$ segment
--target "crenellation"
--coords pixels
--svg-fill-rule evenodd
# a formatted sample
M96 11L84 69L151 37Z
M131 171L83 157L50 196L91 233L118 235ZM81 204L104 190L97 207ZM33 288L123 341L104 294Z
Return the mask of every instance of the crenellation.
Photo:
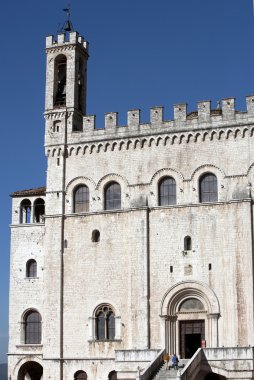
M118 124L118 113L116 112L109 112L105 114L105 128L108 129L116 129L116 128Z
M94 115L88 115L83 117L83 130L86 131L91 131L91 132L95 130L96 128L96 116Z
M70 32L69 35L69 42L75 44L77 44L79 42L78 39L79 35L78 32L74 31L76 32Z
M61 33L57 35L57 44L64 44L65 42L65 33Z
M206 122L210 121L211 113L211 101L199 101L198 104L198 120L200 123L205 122Z
M223 119L230 120L234 119L235 117L235 98L226 98L222 99L222 111Z
M151 127L157 127L161 125L162 125L164 117L164 107L160 106L156 106L158 107L154 107L150 108L150 119Z
M140 109L132 109L134 110L129 110L127 113L127 124L129 128L133 129L137 129L139 127L140 121Z
M54 42L54 36L52 35L50 35L46 37L46 48L49 48L53 46Z
M247 113L250 115L254 115L254 95L248 95L250 96L246 96L246 103Z
M89 44L84 38L85 37L80 36L78 32L74 31L76 32L64 33L58 33L55 40L54 35L50 35L46 37L46 49L61 47L68 45L78 45L83 47L86 51L88 54L88 50Z
M181 122L186 121L187 115L187 104L185 103L181 103L183 104L175 104L174 107L174 121L177 122Z

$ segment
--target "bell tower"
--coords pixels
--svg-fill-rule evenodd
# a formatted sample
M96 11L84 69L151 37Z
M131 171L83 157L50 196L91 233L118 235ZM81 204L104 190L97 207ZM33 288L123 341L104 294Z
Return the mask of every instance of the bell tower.
M52 36L47 36L46 41L47 67L46 72L46 97L45 106L46 128L46 146L49 137L49 133L59 131L59 127L56 122L61 123L62 116L67 112L68 116L71 120L72 131L81 131L83 127L83 116L86 112L87 61L88 59L88 44L81 35L80 37L78 32L71 32L58 34L56 42ZM48 142L52 143L52 140Z

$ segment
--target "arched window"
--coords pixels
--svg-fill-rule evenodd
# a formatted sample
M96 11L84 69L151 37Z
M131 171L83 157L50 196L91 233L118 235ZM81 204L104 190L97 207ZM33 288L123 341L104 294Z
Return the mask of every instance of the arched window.
M115 316L111 306L107 305L103 305L99 307L96 313L96 327L97 339L100 340L113 340L115 337Z
M87 376L86 372L85 372L81 370L79 371L77 371L74 375L74 380L87 380Z
M199 185L199 193L200 201L201 203L208 202L217 202L218 200L218 193L217 178L214 174L210 173L206 173L200 178Z
M30 310L25 314L24 321L24 338L25 344L40 344L41 342L41 318L40 314L36 311L34 310Z
M26 277L31 278L37 277L37 262L33 259L31 259L27 261L26 266Z
M45 214L45 203L43 199L39 198L34 201L34 223L41 223L43 222L43 218Z
M99 242L100 240L100 232L97 230L93 230L92 233L92 242Z
M89 210L89 189L88 187L84 185L81 185L77 187L74 192L74 212L77 213L88 212Z
M25 199L21 202L20 207L20 223L23 224L29 224L31 221L31 201L27 199Z
M120 209L121 207L121 189L120 185L116 182L112 182L108 184L105 189L105 210L109 210Z
M187 251L192 249L192 241L190 236L185 236L184 241L184 251Z
M175 205L176 203L176 183L173 177L164 177L159 183L159 204L160 206L169 205Z
M108 379L111 380L117 380L117 372L114 370L110 372L108 376Z
M60 55L56 58L55 63L55 84L54 95L55 93L54 102L54 106L65 106L66 104L66 86L67 66L67 60L66 56L62 55Z

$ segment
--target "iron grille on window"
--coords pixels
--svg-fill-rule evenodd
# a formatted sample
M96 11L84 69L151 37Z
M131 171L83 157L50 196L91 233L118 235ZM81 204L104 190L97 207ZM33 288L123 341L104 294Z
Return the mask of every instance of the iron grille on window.
M160 183L159 184L159 204L160 206L167 205L175 205L176 203L176 184L175 180L171 177L167 177L163 179L162 179Z
M41 317L39 313L35 311L30 311L30 312L26 314L24 321L25 333L25 344L40 344L41 342Z
M89 190L87 186L83 185L77 188L74 193L74 211L75 213L84 212L88 212L89 210Z
M33 259L32 259L28 261L26 265L26 277L37 277L37 262Z
M113 311L111 307L107 305L102 305L98 310L96 314L96 321L97 339L100 340L113 340L115 337L115 316Z
M211 173L207 173L201 177L200 182L199 190L200 196L200 201L201 203L206 202L218 202L218 198L217 177L213 174Z
M116 182L112 182L106 187L105 192L105 209L108 210L120 209L121 207L121 189L120 185Z

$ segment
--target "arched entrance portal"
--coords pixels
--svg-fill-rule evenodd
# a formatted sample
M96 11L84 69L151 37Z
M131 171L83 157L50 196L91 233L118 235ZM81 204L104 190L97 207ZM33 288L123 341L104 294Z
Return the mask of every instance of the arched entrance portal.
M29 361L29 362L24 363L19 370L18 375L18 380L40 380L42 379L43 371L43 367L38 363L33 361Z
M161 305L161 317L163 318L165 326L165 349L171 354L175 352L179 354L181 358L191 358L198 348L202 346L211 347L218 347L218 320L220 313L218 300L214 292L205 284L193 281L179 283L170 288L163 298Z

